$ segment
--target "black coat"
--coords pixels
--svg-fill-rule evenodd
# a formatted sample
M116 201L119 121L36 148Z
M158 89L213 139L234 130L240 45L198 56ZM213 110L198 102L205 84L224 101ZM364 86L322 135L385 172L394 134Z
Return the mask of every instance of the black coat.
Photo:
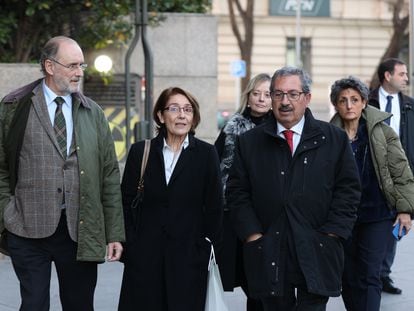
M400 137L401 143L408 159L412 170L414 167L414 99L399 92L400 114L400 131L399 135ZM379 109L380 109L379 98L379 88L372 90L369 97L369 104Z
M127 238L124 261L125 265L120 300L119 310L167 310L183 310L194 311L203 310L204 306L210 245L204 238L208 237L216 245L220 239L222 216L222 189L218 157L214 147L190 135L188 147L182 151L168 185L166 184L163 154L163 136L159 135L151 141L151 149L144 177L144 195L138 232L134 232L131 222L129 209L136 192L144 146L143 141L133 144L129 153L122 182L122 190Z
M240 239L244 241L251 234L260 232L264 234L263 238L243 245L246 272L250 294L254 297L277 296L283 295L283 287L288 255L285 242L290 239L294 245L299 266L304 275L309 292L327 296L338 296L340 292L344 258L342 243L339 239L328 236L327 233L332 233L346 240L350 236L356 217L356 211L360 198L360 189L358 173L346 133L341 129L322 121L315 120L308 109L305 114L305 124L300 142L293 157L285 140L277 135L277 125L274 117L269 118L266 123L241 135L227 186L226 196L235 229Z

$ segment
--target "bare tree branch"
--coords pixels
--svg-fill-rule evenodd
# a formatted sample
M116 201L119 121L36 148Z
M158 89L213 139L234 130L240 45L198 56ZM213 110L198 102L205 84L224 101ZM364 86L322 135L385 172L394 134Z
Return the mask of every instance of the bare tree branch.
M236 38L240 51L240 55L242 59L246 62L246 76L242 80L242 89L244 89L250 79L251 73L251 62L253 41L254 25L253 17L254 5L254 0L247 0L246 8L244 11L239 0L227 0L229 9L229 14L231 27L234 34ZM242 36L237 22L234 7L235 5L238 13L242 20L242 24L244 29L244 39Z
M388 46L381 58L379 63L388 58L398 58L402 47L403 47L407 37L407 28L409 24L409 14L405 11L406 6L406 2L403 0L398 0L396 1L391 1L389 2L392 7L393 15L392 19L393 29L393 33ZM380 83L377 74L377 67L374 73L371 78L370 89L374 89L378 87ZM403 13L406 13L406 15L402 16Z

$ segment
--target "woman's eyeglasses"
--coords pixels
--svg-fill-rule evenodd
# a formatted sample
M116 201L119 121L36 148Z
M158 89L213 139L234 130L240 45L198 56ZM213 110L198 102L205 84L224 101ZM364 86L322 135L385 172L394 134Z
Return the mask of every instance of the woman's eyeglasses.
M171 105L165 108L164 107L164 111L168 111L173 114L179 114L181 111L185 114L189 115L193 113L193 107L191 106L180 107L175 105Z

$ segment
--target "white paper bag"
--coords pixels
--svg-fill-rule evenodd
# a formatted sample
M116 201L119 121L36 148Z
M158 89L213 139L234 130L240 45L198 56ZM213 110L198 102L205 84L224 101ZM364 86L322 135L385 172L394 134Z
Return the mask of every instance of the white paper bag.
M224 292L222 284L218 266L216 262L214 250L212 243L211 245L211 250L209 263L208 268L207 291L206 296L205 311L228 311L228 308L224 300ZM211 243L211 242L207 237L206 239Z

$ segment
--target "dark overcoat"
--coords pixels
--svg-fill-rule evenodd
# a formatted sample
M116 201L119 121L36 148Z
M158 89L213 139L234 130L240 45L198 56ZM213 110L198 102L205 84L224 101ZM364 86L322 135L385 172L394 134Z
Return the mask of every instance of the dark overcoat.
M122 182L122 190L127 239L124 260L125 266L120 298L119 310L149 310L153 311L164 310L191 311L203 310L204 306L210 245L204 238L208 237L216 246L220 239L222 218L222 187L217 152L213 146L190 135L188 147L182 151L168 185L166 184L163 154L163 137L161 134L151 140L151 148L144 178L144 198L140 215L138 231L133 230L130 215L130 203L136 195L144 146L144 141L133 144L129 153Z
M255 297L283 296L283 280L287 265L287 255L285 240L292 239L299 266L304 275L307 287L309 292L326 296L339 296L344 259L343 248L340 239L328 236L328 232L346 240L350 235L356 218L356 211L360 198L360 189L358 173L346 133L342 130L325 122L314 119L308 108L305 113L305 123L300 142L292 158L289 148L285 140L277 135L277 124L273 115L264 124L253 129L240 136L235 158L227 186L226 197L235 229L240 239L244 241L252 234L260 232L265 235L258 240L243 245L246 273L250 294Z

